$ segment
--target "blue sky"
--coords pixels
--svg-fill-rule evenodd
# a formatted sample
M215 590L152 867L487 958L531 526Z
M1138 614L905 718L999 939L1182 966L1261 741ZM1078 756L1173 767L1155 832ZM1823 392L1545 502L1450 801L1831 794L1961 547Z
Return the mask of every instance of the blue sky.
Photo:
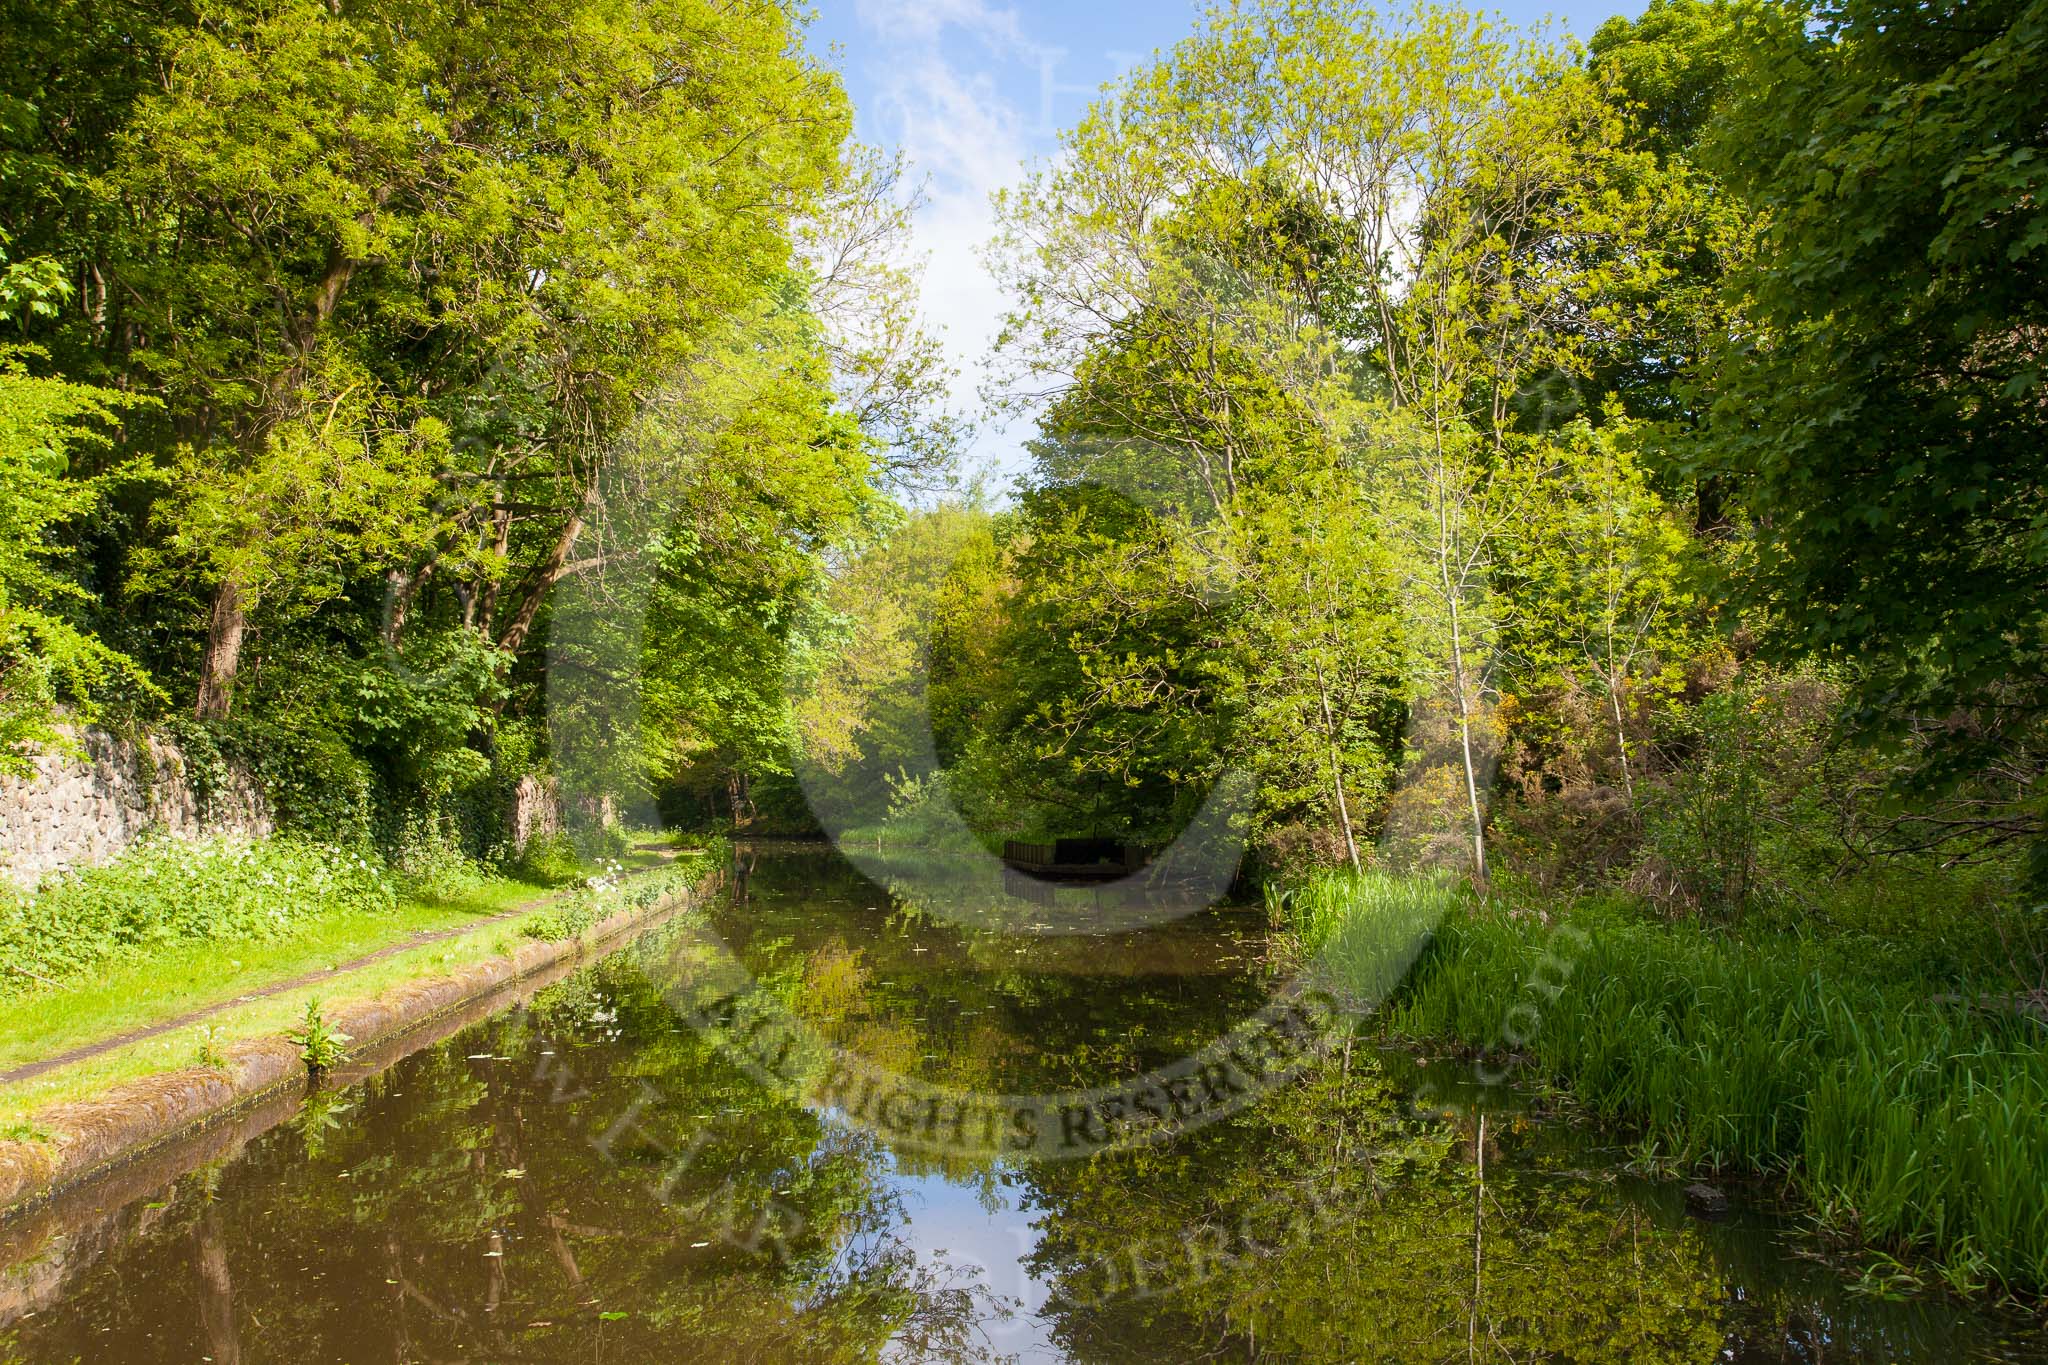
M984 355L1004 305L1003 296L981 267L976 253L992 234L989 194L1020 179L1026 162L1055 153L1059 128L1072 124L1106 81L1190 32L1201 6L1193 0L1040 0L1006 6L998 0L815 0L819 10L807 44L839 68L857 109L857 134L864 142L905 151L928 196L916 220L916 249L926 262L924 308L962 373L954 388L956 407L974 411ZM1525 2L1491 6L1511 24L1525 27L1547 17L1583 40L1611 15L1639 11L1642 1L1574 0L1555 5ZM972 457L1010 471L1020 467L1018 443L1028 432L985 432Z

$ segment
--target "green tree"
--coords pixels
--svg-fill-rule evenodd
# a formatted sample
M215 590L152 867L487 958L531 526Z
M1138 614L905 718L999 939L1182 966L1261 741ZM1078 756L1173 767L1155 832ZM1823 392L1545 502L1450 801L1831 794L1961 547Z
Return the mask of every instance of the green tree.
M1372 504L1349 471L1334 462L1289 472L1287 479L1252 495L1238 523L1246 604L1237 646L1226 655L1231 708L1239 718L1239 755L1262 781L1261 808L1274 836L1312 816L1334 825L1344 857L1354 869L1362 867L1361 845L1391 790L1403 751L1415 642L1402 610L1397 562Z
M1799 22L1790 7L1746 0L1653 0L1640 16L1607 20L1588 43L1587 64L1605 96L1621 113L1624 145L1641 153L1615 166L1649 202L1642 233L1630 247L1647 255L1656 268L1618 272L1605 282L1594 311L1613 321L1590 338L1584 399L1564 405L1559 421L1580 414L1598 422L1610 394L1619 400L1615 414L1650 423L1635 438L1661 497L1691 496L1696 529L1717 535L1728 530L1732 512L1726 476L1696 460L1697 439L1714 396L1707 363L1735 327L1740 305L1729 278L1754 260L1765 216L1724 181L1704 149L1710 130L1731 104L1751 43L1789 32Z
M1858 2L1818 9L1809 24L1753 49L1741 99L1716 146L1732 182L1769 217L1765 249L1737 281L1744 313L1721 358L1709 456L1740 485L1755 525L1753 570L1744 578L1746 600L1780 627L1780 647L1857 660L1856 719L1867 733L1928 732L1937 774L1953 774L1992 759L2038 791L2041 727L2048 703L2048 491L2040 336L2048 317L2048 208L2043 208L2043 128L2048 125L2048 6L2016 0L1910 8ZM2040 826L2007 810L1987 817L1995 824Z
M399 621L429 574L469 575L470 624L508 651L524 645L554 584L577 570L608 458L645 399L789 271L791 216L831 183L847 115L835 83L792 52L788 17L776 6L719 7L683 0L599 12L572 0L546 15L474 16L460 9L303 4L219 12L168 46L159 90L139 104L111 177L145 225L114 269L145 339L133 358L163 391L191 452L185 481L218 486L210 505L257 509L241 520L209 514L204 495L165 506L171 546L213 590L196 706L202 716L226 713L249 613L292 583L283 570L326 559L404 566L392 589ZM279 490L298 516L244 495L236 485ZM392 524L371 529L338 509L375 505ZM308 467L354 482L308 495ZM423 478L440 481L453 496L426 499Z
M1374 507L1371 536L1389 549L1414 622L1411 682L1448 721L1469 863L1483 877L1494 637L1503 607L1487 587L1491 566L1520 512L1507 475L1518 460L1541 460L1544 421L1529 421L1527 397L1540 381L1590 372L1590 340L1630 325L1602 301L1667 269L1641 242L1654 200L1648 154L1628 147L1620 111L1593 80L1538 43L1501 35L1473 16L1425 9L1388 22L1359 4L1232 6L1167 56L1141 69L1067 137L1068 158L1004 203L1017 308L1008 336L1021 371L1091 407L1103 438L1142 445L1155 470L1145 491L1225 536L1235 525L1235 498L1275 471L1347 463ZM1113 477L1134 478L1120 456Z
M112 486L139 471L126 467L98 476L80 477L73 467L80 448L111 445L109 430L135 401L127 395L34 374L29 365L35 353L0 347L0 772L25 773L31 751L58 739L56 706L67 699L90 719L94 697L112 686L147 692L150 685L136 664L76 624L70 611L89 597L63 564L56 534L96 510Z
M1633 804L1642 762L1631 749L1647 704L1679 683L1677 665L1694 652L1693 543L1652 489L1636 450L1640 425L1618 420L1596 429L1580 420L1565 429L1543 468L1522 468L1524 506L1544 509L1504 555L1503 576L1517 611L1503 639L1509 679L1524 693L1564 690L1589 681L1603 705L1606 734L1624 795ZM1566 735L1563 743L1583 742L1583 737Z

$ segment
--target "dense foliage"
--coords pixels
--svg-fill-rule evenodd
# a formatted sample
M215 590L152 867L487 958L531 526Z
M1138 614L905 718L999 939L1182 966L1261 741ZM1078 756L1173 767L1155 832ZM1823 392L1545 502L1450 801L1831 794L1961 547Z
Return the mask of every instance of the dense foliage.
M1416 1036L1453 1037L1571 1085L1591 1112L1639 1133L1644 1161L1778 1174L1846 1235L1937 1263L1956 1289L2039 1290L2048 1238L2027 1197L2048 1171L2038 1110L2048 1077L2040 1030L2048 995L2048 716L2041 707L2048 419L2040 394L2044 13L2040 4L1825 5L1659 0L1573 51L1427 6L1395 19L1347 0L1219 6L1181 45L1137 66L1066 135L1062 155L1002 202L1013 390L1039 401L1032 463L1007 507L955 506L911 521L832 584L848 632L799 716L817 777L878 842L943 839L952 806L986 839L1109 836L1158 850L1239 774L1251 779L1237 817L1280 924L1370 1000L1394 991L1429 923L1444 921L1392 1019ZM1529 977L1559 913L1592 939L1568 985ZM1446 882L1405 875L1419 865L1448 871L1479 893L1460 911Z
M425 821L478 857L503 840L507 800L520 779L564 780L569 817L592 824L692 767L719 774L787 764L781 658L822 580L822 552L880 512L883 490L942 479L953 428L930 404L943 377L908 308L916 282L897 259L906 212L896 166L848 141L850 111L835 77L803 51L801 18L773 0L531 6L291 3L6 8L10 55L0 92L0 374L0 763L16 770L78 720L172 726L200 763L254 768L288 826L326 840L398 846ZM630 708L560 682L577 668L646 677Z
M847 99L782 0L545 0L530 6L377 0L230 0L216 5L5 5L0 134L0 768L18 771L82 719L172 730L204 787L234 764L257 775L286 829L433 881L506 846L514 792L559 791L574 827L525 845L528 873L567 882L628 805L659 800L672 822L853 831L878 843L1105 837L1156 850L1217 798L1305 934L1329 933L1343 895L1448 898L1459 878L1519 912L1438 947L1488 988L1509 981L1545 906L1583 894L1622 904L1602 976L1538 1053L1681 1158L1779 1166L1889 1240L2039 1288L2048 1234L1984 1173L2000 1152L2038 1173L2039 1020L2048 994L2048 407L2043 401L2047 0L1656 0L1578 48L1429 5L1395 16L1353 0L1252 0L1215 7L1181 44L1137 64L1065 134L1061 153L1000 201L1004 392L1034 427L1029 466L1005 497L937 500L955 432L895 245L907 220L892 162L850 144ZM9 908L8 963L80 966L124 943L261 928L271 900L146 905L132 891L175 853L157 849ZM1887 1148L1905 1114L1947 1145L1907 1181ZM327 854L280 842L281 876L333 875ZM1467 1036L1480 1025L1425 993L1414 1017ZM1913 963L1874 950L1891 924Z
M1008 507L952 507L908 524L834 582L834 604L853 624L801 717L812 759L895 815L906 838L935 791L991 836L1107 835L1159 847L1230 772L1250 774L1254 868L1446 858L1486 878L1500 859L1547 889L1624 886L1667 908L1731 920L1764 906L1825 918L1841 892L1988 865L2020 896L2021 849L2043 845L2040 571L2043 434L2033 338L2042 92L2016 75L2036 49L2039 14L2023 6L1891 12L1662 0L1572 52L1439 10L1394 19L1332 3L1233 7L1128 76L1066 136L1066 155L1005 200L1001 261L1017 300L1003 342L1019 392L1043 397L1031 467Z
M288 837L268 840L225 837L204 841L150 839L109 865L47 880L33 893L0 892L0 994L80 975L111 959L139 955L189 940L258 941L284 938L311 917L325 914L389 912L396 907L400 886L379 861L362 854Z
M1161 845L1234 773L1259 867L1454 855L1483 876L1500 857L1554 885L1625 883L1668 904L1721 912L1889 866L2003 860L2042 841L2038 270L2039 12L2022 4L1916 11L1662 0L1574 52L1448 11L1387 18L1347 3L1233 8L1135 72L1068 134L1066 155L1002 201L1011 392L1039 397L1032 465L1010 501L901 510L888 492L930 486L947 453L932 349L910 323L893 165L848 144L846 100L778 4L561 4L556 12L309 4L25 15L0 104L0 308L19 337L0 360L7 552L0 559L0 752L16 767L71 719L185 716L187 748L257 769L289 825L321 838L395 845L429 826L484 855L522 778L561 783L573 816L659 795L673 818L803 825L820 798L885 822L956 805L986 838L1097 834Z

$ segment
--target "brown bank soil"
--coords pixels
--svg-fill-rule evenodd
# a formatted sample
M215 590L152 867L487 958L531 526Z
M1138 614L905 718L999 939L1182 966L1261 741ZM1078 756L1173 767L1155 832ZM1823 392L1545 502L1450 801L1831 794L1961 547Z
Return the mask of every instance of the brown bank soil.
M10 1242L25 1216L73 1188L102 1176L117 1183L130 1166L157 1178L156 1167L187 1146L217 1144L217 1130L234 1132L236 1145L290 1115L310 1082L300 1050L274 1030L219 1046L219 1066L194 1066L121 1082L92 1097L37 1110L25 1126L34 1136L0 1140L0 1243ZM280 995L318 981L327 1001L322 1012L327 1024L350 1038L351 1059L328 1078L341 1084L370 1075L474 1020L515 1003L659 920L696 904L722 882L723 871L713 869L690 886L645 907L621 910L570 939L519 943L489 958L440 973L392 981L376 979L381 961L421 946L419 941L400 944L329 971L266 988L262 995ZM73 1062L100 1055L194 1021L184 1018L80 1049ZM238 1007L239 999L195 1013L195 1019Z

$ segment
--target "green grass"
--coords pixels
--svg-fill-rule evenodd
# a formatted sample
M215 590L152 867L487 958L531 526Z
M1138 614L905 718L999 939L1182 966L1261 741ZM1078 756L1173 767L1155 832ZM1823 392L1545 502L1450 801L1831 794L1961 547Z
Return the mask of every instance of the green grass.
M466 927L468 932L398 951L376 963L260 1000L232 1005L205 1019L24 1081L0 1087L0 1131L44 1131L34 1116L53 1105L94 1097L123 1082L198 1065L235 1042L258 1037L276 1038L303 1024L308 998L319 996L331 1011L409 980L438 975L509 954L534 934L531 926L549 921L555 908L538 906L490 924L477 922L550 894L527 883L492 878L474 885L468 898L454 904L403 903L392 913L328 915L304 922L293 938L256 943L190 942L113 966L103 977L0 1002L0 1065L15 1065L138 1028L396 944L421 931ZM598 890L602 914L647 905L660 894L689 884L730 855L722 842L676 857L665 869ZM658 867L663 838L641 835L620 861L628 868Z
M1561 939L1535 915L1511 916L1496 902L1450 914L1383 1018L1390 1032L1498 1050L1509 1031L1534 1073L1564 1085L1591 1116L1640 1134L1643 1154L1679 1168L1710 1167L1777 1175L1814 1206L1827 1226L1891 1254L1928 1260L1959 1290L1990 1287L2034 1295L2048 1285L2048 1028L2025 1014L1944 1002L1928 980L1907 972L1872 978L1867 954L1814 937L1778 934L1746 941L1696 926L1651 923L1592 908L1569 919L1586 936ZM1343 941L1346 899L1338 880L1307 899L1299 918L1326 942ZM1383 919L1398 891L1368 880L1355 896L1360 919Z
M1359 873L1319 870L1267 891L1267 908L1274 923L1289 933L1320 984L1342 990L1365 1003L1379 1002L1400 985L1436 927L1461 899L1457 888L1447 880L1399 877L1378 871Z
M336 1009L355 999L373 996L401 982L446 973L510 953L519 945L518 918L476 927L468 933L403 951L362 969L323 981L317 988L286 992L249 1003L230 1006L201 1024L185 1026L28 1080L0 1087L0 1127L22 1121L49 1127L36 1117L51 1106L96 1097L122 1083L202 1064L202 1048L222 1049L242 1039L282 1037L302 1022L307 1000L317 994Z
M464 898L447 904L406 901L389 911L337 910L299 923L290 937L247 941L194 940L172 943L147 954L103 963L100 970L54 987L0 999L0 1070L6 1070L149 1025L310 972L323 971L423 933L458 928L550 894L543 888L503 878L479 882Z
M195 940L253 942L293 938L307 920L339 911L386 913L395 910L407 884L370 851L324 845L294 837L261 840L226 835L200 840L154 837L143 840L110 863L46 878L30 892L0 892L0 997L92 975L122 961L150 956Z

